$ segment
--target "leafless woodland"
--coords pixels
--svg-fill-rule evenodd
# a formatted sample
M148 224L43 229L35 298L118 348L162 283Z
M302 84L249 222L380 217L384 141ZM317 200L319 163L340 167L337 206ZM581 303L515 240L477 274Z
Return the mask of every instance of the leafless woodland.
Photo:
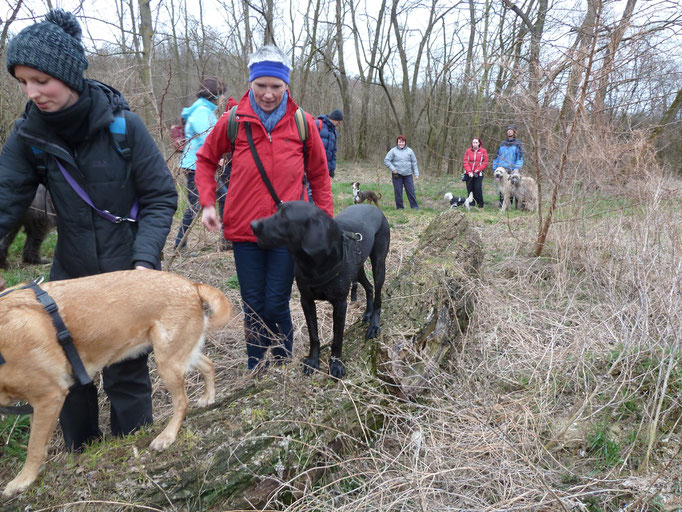
M517 125L526 150L525 172L536 178L541 205L535 214L471 218L471 227L483 240L481 275L472 293L477 302L467 331L453 343L450 356L428 374L423 397L408 403L368 379L350 382L332 399L347 400L362 429L342 439L353 455L326 458L328 473L313 485L313 470L303 465L275 474L278 487L261 508L299 510L673 511L682 509L680 466L682 283L680 198L682 73L682 9L674 0L477 0L459 1L353 0L296 2L207 0L150 2L115 0L105 9L95 3L59 2L79 15L90 60L87 75L119 88L145 120L174 168L168 129L192 98L199 79L206 75L222 76L235 99L246 91L248 52L265 42L274 42L291 55L293 98L313 115L341 107L345 118L340 137L341 180L370 182L397 133L405 133L427 179L452 183L458 178L462 155L472 136L480 136L491 154L510 123ZM120 454L131 446L106 447L106 466L115 476L119 456L132 477L124 503L110 504L110 510L134 510L134 503L149 503L152 510L205 508L204 497L195 496L146 502L131 490L159 484L145 469L145 459ZM226 391L252 386L242 371L239 326L209 344L224 371ZM51 1L0 0L0 54L13 33L44 13ZM47 510L65 503L83 510L104 510L93 478L104 473L85 470L76 479L92 489L62 497L53 488L34 497ZM426 227L424 216L394 225L390 277L396 277ZM11 76L0 73L0 142L4 141L25 102ZM199 263L175 262L174 270L222 285L230 264L203 255ZM274 375L285 382L282 400L296 401L307 392L295 368ZM241 415L253 423L252 436L262 435L258 423L274 424L270 409L249 405ZM386 328L383 343L409 339L412 334ZM319 439L307 437L303 446L327 454ZM193 423L183 447L196 445L191 429L210 434ZM362 423L371 412L382 417L381 425ZM53 457L50 470L64 465L65 454ZM312 416L300 432L320 427ZM268 387L270 376L254 385ZM298 310L295 325L304 325Z

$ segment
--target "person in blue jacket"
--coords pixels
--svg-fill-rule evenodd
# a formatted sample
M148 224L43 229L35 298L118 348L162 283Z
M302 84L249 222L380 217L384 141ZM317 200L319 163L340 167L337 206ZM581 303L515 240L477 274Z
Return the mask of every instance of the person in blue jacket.
M343 120L343 114L339 109L335 109L328 115L321 115L317 117L316 122L326 153L329 176L334 179L336 164L337 140L337 128Z
M217 115L218 103L225 90L223 82L215 77L207 77L202 80L197 95L197 100L190 106L183 109L181 116L185 122L184 126L186 143L180 161L180 166L186 176L188 205L184 213L176 238L174 245L176 249L184 249L186 245L185 233L194 220L200 209L198 193L195 182L196 154L203 144L207 136L217 121ZM219 190L219 202L221 212L224 206L224 199L227 191L223 184L224 190Z
M508 126L506 134L507 138L501 142L498 148L496 156L493 162L493 171L500 167L505 168L510 173L516 170L521 171L524 162L523 145L516 137L517 130L515 125ZM501 191L499 194L499 206L502 207L503 197Z

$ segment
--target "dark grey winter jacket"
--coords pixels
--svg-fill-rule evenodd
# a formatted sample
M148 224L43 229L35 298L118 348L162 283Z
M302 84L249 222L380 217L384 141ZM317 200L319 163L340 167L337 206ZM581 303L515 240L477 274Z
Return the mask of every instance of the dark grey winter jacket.
M4 237L22 216L32 199L39 182L44 182L51 193L58 219L58 240L50 276L52 280L80 277L110 271L132 269L137 263L160 269L160 255L170 228L177 203L177 192L163 157L139 116L129 111L126 101L118 91L96 81L86 80L92 100L87 138L72 151L42 120L32 102L28 102L24 115L17 122L0 154L0 238ZM138 221L115 224L99 216L70 186L58 168L53 156L57 158L87 193L96 207L126 218L135 200L139 203ZM108 126L114 119L114 112L125 110L127 139L132 151L132 159L127 163L116 149ZM47 172L40 176L32 147L46 151Z

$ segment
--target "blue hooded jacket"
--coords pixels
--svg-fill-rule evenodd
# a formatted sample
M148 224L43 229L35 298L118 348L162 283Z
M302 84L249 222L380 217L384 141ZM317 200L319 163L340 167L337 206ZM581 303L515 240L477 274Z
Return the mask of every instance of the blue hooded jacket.
M180 167L187 169L196 170L196 154L203 144L207 136L217 121L217 105L205 98L198 98L191 106L183 109L181 116L185 121L185 127L184 125L186 144L180 162Z
M515 138L511 140L506 139L500 143L500 146L498 147L497 154L493 162L493 170L502 167L512 171L517 170L521 171L524 161L523 149L522 142Z
M319 115L317 118L315 123L319 130L321 139L325 148L326 152L328 168L330 176L333 176L336 166L337 138L336 129L334 125L329 119L327 115Z

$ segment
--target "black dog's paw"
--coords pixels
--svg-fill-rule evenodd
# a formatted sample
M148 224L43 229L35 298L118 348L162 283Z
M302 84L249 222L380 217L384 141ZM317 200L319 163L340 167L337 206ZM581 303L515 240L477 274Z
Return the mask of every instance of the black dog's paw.
M380 334L381 330L380 326L378 325L373 325L371 324L368 328L366 332L365 339L367 340L372 339L376 337Z
M303 373L306 375L312 375L315 371L319 370L319 358L312 358L308 357L303 360Z
M362 319L362 323L368 323L371 319L373 312L371 311L366 311L363 315Z
M329 363L329 374L333 377L338 379L342 379L345 375L345 368L340 358L331 356Z

